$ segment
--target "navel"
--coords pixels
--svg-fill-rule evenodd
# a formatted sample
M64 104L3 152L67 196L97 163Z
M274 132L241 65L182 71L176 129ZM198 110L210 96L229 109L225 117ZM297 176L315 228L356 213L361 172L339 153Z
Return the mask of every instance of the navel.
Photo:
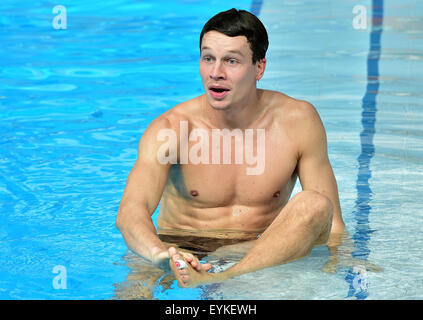
M190 195L195 197L198 196L198 192L195 190L191 190L190 194L192 194Z
M273 195L273 198L279 198L280 196L280 191L276 191Z

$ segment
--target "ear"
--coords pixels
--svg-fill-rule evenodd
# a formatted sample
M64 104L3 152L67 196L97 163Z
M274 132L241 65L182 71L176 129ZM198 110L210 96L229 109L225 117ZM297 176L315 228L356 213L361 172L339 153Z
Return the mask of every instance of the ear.
M263 76L265 70L266 64L266 59L264 58L259 61L257 61L255 66L256 70L256 79L257 81L261 79Z

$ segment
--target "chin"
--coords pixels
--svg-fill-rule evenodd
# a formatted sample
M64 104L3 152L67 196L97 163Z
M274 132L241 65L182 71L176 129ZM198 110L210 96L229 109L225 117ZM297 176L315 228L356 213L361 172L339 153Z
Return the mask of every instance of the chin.
M230 105L228 103L224 103L224 104L220 102L221 103L216 103L215 100L213 104L213 102L209 103L212 108L216 110L226 110L230 109Z
M226 110L230 108L231 107L227 104L216 104L210 103L210 105L213 109L218 110Z
M212 98L207 96L207 99L208 103L213 109L218 110L225 110L230 108L230 102L226 100L216 100Z

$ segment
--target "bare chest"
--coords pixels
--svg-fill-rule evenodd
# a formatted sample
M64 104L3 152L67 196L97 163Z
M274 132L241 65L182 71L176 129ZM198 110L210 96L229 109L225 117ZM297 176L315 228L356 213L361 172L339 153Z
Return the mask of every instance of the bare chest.
M225 146L224 136L221 136L219 148L216 149L216 139L213 146L213 138L209 138L209 143L202 147L198 144L198 140L190 141L187 146L187 159L190 160L192 155L197 156L196 160L173 165L170 171L165 191L170 196L176 199L180 199L194 207L201 208L214 208L240 205L250 207L276 207L288 200L296 181L296 175L295 170L297 161L296 148L286 135L280 132L264 130L262 136L259 131L252 132L249 137L247 132L242 132L242 139L234 133L226 132L231 138ZM207 157L203 155L207 152Z

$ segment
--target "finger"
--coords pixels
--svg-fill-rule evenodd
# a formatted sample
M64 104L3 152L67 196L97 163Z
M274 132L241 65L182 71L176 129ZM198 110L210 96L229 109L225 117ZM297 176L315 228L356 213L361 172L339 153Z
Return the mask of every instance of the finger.
M364 265L367 270L367 271L374 272L380 272L384 270L382 267L378 266L366 261L364 264Z
M328 261L321 269L322 271L330 274L334 274L336 271L337 267L337 263L334 261Z
M173 257L174 255L178 253L178 252L175 247L169 247L168 251L169 255L169 257Z
M169 261L170 268L171 268L177 280L178 284L182 287L184 287L186 283L187 275L187 269L184 268L189 268L189 264L185 262L183 256L175 253Z
M182 254L186 261L191 262L194 260L194 256L191 254L186 252L182 252L181 250L180 254Z
M203 264L201 266L202 270L207 271L208 271L212 268L212 264L208 263Z
M192 267L197 271L201 271L201 265L199 260L193 254L185 252L180 252L184 257L187 262L189 262Z

